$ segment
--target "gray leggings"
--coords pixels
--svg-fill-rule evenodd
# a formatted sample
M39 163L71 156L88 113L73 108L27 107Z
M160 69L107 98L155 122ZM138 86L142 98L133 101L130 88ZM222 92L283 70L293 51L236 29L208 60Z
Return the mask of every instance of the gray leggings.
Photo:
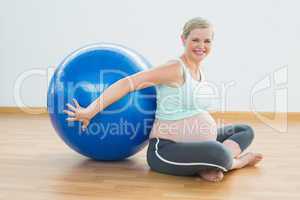
M188 142L173 142L175 141L159 138L154 138L150 139L147 154L147 161L151 169L161 173L180 176L192 176L197 174L200 170L207 169L219 169L225 172L231 168L233 161L233 156L228 148L223 143L226 139L232 140L238 143L242 151L243 151L250 145L254 138L254 131L249 125L243 124L236 124L222 127L217 129L217 141L203 141L186 143Z

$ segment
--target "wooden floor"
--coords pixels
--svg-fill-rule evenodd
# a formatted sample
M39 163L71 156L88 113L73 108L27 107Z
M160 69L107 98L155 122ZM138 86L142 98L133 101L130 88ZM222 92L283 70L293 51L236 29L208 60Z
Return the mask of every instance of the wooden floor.
M265 154L265 159L258 167L246 168L226 173L224 180L219 183L211 183L200 180L194 177L178 177L160 174L150 171L145 160L145 149L141 152L127 160L119 162L95 162L79 155L68 148L55 133L46 115L0 114L0 199L33 200L53 199L57 200L66 199L79 200L90 199L209 199L224 199L229 200L240 199L244 200L263 199L281 200L291 199L296 200L300 198L300 122L290 122L288 132L280 133L263 124L256 121L249 121L245 123L252 125L256 132L256 137L254 142L248 150L254 150ZM228 122L235 123L244 122L232 119L228 119Z

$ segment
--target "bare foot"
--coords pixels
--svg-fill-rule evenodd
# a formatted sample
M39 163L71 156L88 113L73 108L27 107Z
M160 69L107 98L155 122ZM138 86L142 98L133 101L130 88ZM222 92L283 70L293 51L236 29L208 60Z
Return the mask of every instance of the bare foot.
M223 172L220 170L212 169L208 169L206 170L202 170L198 173L201 178L208 181L213 182L218 182L222 180L224 176Z
M237 158L238 165L237 168L241 168L247 166L254 166L263 159L263 155L259 153L258 153L249 152Z

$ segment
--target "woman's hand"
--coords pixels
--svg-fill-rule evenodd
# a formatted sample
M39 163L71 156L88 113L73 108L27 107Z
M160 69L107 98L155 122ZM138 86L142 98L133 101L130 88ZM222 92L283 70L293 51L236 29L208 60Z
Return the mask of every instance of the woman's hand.
M64 114L65 112L68 116L69 117L65 119L70 122L73 121L78 121L82 122L82 129L85 130L88 126L90 122L91 116L88 110L87 109L80 106L76 99L73 99L73 101L75 105L75 107L68 103L69 104L66 104L68 108L68 110L64 110Z

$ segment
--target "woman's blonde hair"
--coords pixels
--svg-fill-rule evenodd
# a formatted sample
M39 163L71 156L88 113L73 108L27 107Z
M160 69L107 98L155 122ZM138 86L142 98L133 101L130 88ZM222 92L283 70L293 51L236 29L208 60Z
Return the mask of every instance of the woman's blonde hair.
M203 18L199 17L195 17L197 18L193 18L186 22L183 28L182 34L185 39L187 38L191 31L197 28L203 28L201 29L208 28L212 28L212 24L207 20Z

